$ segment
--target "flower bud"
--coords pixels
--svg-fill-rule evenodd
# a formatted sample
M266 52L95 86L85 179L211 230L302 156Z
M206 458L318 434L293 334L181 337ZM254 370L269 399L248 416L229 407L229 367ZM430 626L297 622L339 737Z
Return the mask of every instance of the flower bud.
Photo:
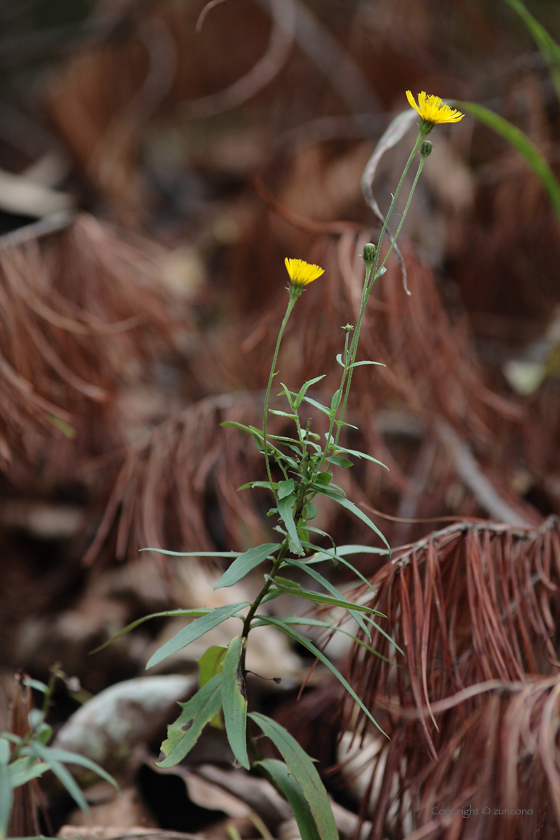
M420 151L421 155L425 158L431 154L433 146L433 143L429 141L424 141L420 147Z
M375 261L376 249L375 245L372 243L365 243L362 256L363 260L366 264L371 264Z

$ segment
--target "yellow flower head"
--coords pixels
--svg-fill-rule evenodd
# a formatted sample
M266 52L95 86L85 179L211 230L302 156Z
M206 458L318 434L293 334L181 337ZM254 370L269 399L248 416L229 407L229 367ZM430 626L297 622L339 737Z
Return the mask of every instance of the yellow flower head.
M433 95L428 96L424 91L418 94L418 106L410 90L406 94L409 104L418 112L426 128L430 130L434 125L444 123L454 123L458 122L463 118L464 114L457 110L452 108L443 102L441 98Z
M290 259L286 258L285 263L290 279L292 287L297 287L301 289L319 277L324 273L324 269L316 265L308 263L302 260L296 259Z

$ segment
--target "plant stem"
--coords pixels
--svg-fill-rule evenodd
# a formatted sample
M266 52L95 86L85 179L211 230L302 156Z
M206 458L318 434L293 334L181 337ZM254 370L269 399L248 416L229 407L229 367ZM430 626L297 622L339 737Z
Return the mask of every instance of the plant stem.
M273 379L276 373L275 369L278 357L281 341L290 316L296 301L296 299L291 293L285 315L281 325L277 340L273 358L265 397L263 421L263 442L266 466L267 474L271 490L277 500L277 494L273 486L267 442L267 420L269 400Z
M386 233L389 221L394 210L397 199L413 159L425 138L426 133L420 130L417 139L405 166L394 194L380 233L375 259L368 272L366 267L366 276L364 282L364 288L359 316L350 346L349 359L344 361L348 373L339 421L343 420L349 396L353 372L352 366L355 360L364 313L374 284L389 255L393 249L407 214L416 185L426 159L422 157L403 213L400 222L389 249L380 267L379 261L383 239ZM335 447L338 443L342 426L341 421L336 432Z

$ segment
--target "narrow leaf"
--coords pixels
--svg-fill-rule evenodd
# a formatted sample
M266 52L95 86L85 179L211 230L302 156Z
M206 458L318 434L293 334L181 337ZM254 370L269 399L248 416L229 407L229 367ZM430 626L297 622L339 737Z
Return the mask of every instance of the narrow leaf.
M315 384L321 380L325 377L325 375L321 375L304 383L297 396L294 402L294 407L298 408L304 398L309 387Z
M154 653L146 665L147 670L169 657L226 620L243 608L249 606L249 602L238 602L233 604L215 608L203 617L195 619L191 624L184 628L163 646Z
M204 727L219 713L222 703L222 674L218 673L214 677L186 703L179 703L183 710L178 719L168 727L168 737L162 744L161 749L164 757L157 762L157 766L165 768L175 766L187 755L197 741Z
M197 610L193 609L185 610L176 610L159 612L145 616L131 623L118 633L100 646L90 652L90 656L102 650L117 640L143 623L153 618L160 617L171 617L182 616L199 617L207 614L212 611L208 609Z
M98 764L85 756L77 753L57 748L43 747L41 756L44 761L52 765L53 762L62 762L82 766L89 769L108 782L117 790L119 789L118 785L111 775Z
M375 463L383 467L388 470L390 469L379 460L373 457L366 453L356 450L343 447L337 445L337 451L352 455L360 459L365 459L373 463Z
M33 756L18 759L9 765L12 787L15 788L27 783L34 778L38 778L49 769L47 764L40 762Z
M315 580L335 597L338 599L342 597L338 589L319 573L314 569L306 564L295 560L288 560L287 563L294 566L307 574ZM349 606L346 607L356 622L368 637L371 639L371 635L369 630L358 610L353 609L354 605L348 602ZM309 543L304 543L308 548L312 545Z
M246 552L238 556L236 560L231 564L214 587L214 590L224 587L228 587L233 585L245 577L251 570L255 568L279 549L280 544L267 543L260 546L250 549Z
M330 416L330 410L325 406L310 397L306 395L304 398L305 401L319 410L328 416Z
M314 603L323 604L329 606L338 607L361 612L367 612L371 614L380 614L375 611L365 606L355 604L341 597L338 598L303 588L299 585L293 586L285 584L284 579L278 577L273 580L277 587L286 593L291 594Z
M13 791L9 767L7 764L0 764L0 838L3 840L7 835L8 825L11 814L13 802Z
M291 773L285 763L275 759L266 759L255 764L255 766L260 767L272 780L281 791L291 808L297 823L302 840L321 840L316 824L307 801L300 786Z
M354 362L350 367L353 368L360 366L369 365L376 365L385 367L387 366L383 363L374 361L365 360L363 361Z
M223 661L227 650L226 646L210 646L198 660L199 678L199 688L203 688L216 674L221 673Z
M27 749L47 763L49 767L63 785L79 807L87 816L91 813L87 802L83 794L72 775L64 766L64 765L54 758L51 751L38 741L31 741Z
M366 707L347 681L329 659L309 640L295 630L288 624L278 618L270 616L261 616L260 620L265 623L277 627L300 644L307 649L328 668L341 683L350 695L382 734L388 737Z
M293 506L295 502L295 497L293 494L278 500L278 512L286 527L289 536L297 553L302 554L303 552L300 540L295 523L293 513Z
M388 541L382 533L369 518L364 512L348 499L331 490L330 486L318 489L318 492L332 499L353 514L371 528L382 540L390 551L390 547Z
M222 706L227 737L235 758L245 769L251 769L247 753L247 698L245 684L242 671L242 665L245 640L242 636L237 636L231 641L223 663L222 688Z
M327 793L312 760L293 737L281 726L270 718L258 713L252 713L250 717L270 739L278 749L286 764L289 772L298 784L309 807L319 833L321 840L338 840L338 834Z

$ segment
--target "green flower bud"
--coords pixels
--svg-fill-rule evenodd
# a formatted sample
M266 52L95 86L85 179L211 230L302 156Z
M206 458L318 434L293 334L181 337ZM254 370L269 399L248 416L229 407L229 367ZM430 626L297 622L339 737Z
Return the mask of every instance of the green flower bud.
M362 256L363 260L366 264L372 264L375 260L376 252L376 248L374 244L370 243L365 243Z
M420 151L421 155L425 158L431 154L433 146L433 143L430 141L424 141L420 147Z

